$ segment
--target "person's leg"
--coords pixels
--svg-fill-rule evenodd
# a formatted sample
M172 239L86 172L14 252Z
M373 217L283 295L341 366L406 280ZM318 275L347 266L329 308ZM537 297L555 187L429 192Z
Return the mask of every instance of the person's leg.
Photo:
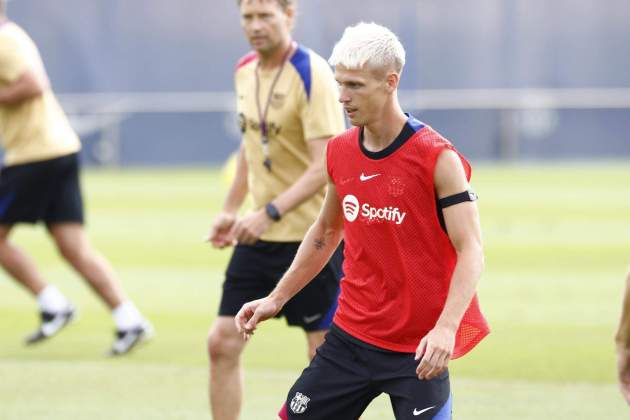
M109 262L98 252L92 246L83 227L84 215L79 173L80 169L78 154L72 154L50 161L48 176L52 181L49 199L40 218L44 221L62 256L86 281L111 310L118 330L118 339L112 351L113 355L128 352L138 341L150 337L152 330L150 324L146 322L132 302L127 299Z
M64 259L87 281L90 286L112 311L127 300L121 289L120 285L111 266L107 260L93 248L82 225L78 223L56 223L48 226L49 232L54 240L58 250Z
M362 353L362 348L330 332L326 336L324 343L317 349L316 354L310 363L292 387L287 395L285 402L279 413L281 419L319 420L340 419L358 419L369 404L380 392L372 384L365 358Z
M36 331L29 335L26 340L26 344L34 344L53 336L75 318L76 313L74 307L56 287L46 283L31 257L9 241L9 236L13 226L18 223L35 223L40 220L50 202L50 198L54 189L53 177L48 176L49 167L54 164L54 160L23 164L2 168L0 179L0 263L6 271L32 294L36 296L40 309L41 323Z
M42 276L37 269L35 263L31 257L9 241L9 235L13 226L12 225L0 224L0 263L5 271L19 283L27 289L32 295L36 296L46 288L46 283Z
M25 344L34 344L55 335L75 317L75 311L71 304L61 292L54 286L47 284L37 269L35 263L30 256L11 243L8 239L12 225L0 225L0 263L7 273L11 275L15 280L26 288L30 293L36 297L40 308L41 324L35 331L27 336Z
M218 315L209 332L207 346L210 365L209 369L208 396L211 410L214 420L229 420L239 418L243 399L242 370L240 361L246 342L236 329L234 317L245 303L267 296L275 285L280 274L278 266L285 257L282 251L283 245L267 243L260 241L252 245L239 244L235 246L226 269Z
M234 318L230 316L218 316L211 328L208 337L208 351L210 362L209 389L209 398L213 420L234 420L239 419L242 402L243 387L242 372L240 363L242 351L245 347L246 342L236 329Z
M418 390L416 386L416 391L403 396L390 394L390 400L395 416L396 420L414 420L418 419L423 420L452 420L452 394L447 394L445 399L441 391L431 390L432 386L428 386L423 390ZM434 382L437 378L430 380ZM449 378L446 378L447 383Z
M379 382L379 389L389 395L396 420L412 419L451 420L451 407L452 403L448 370L430 380L419 380L415 372L418 363L414 358L414 354L391 353L373 353L370 359L370 365L373 370L372 376Z
M52 223L47 226L61 255L86 281L89 285L111 310L117 330L116 339L109 353L111 355L120 355L128 353L138 344L150 338L153 334L153 328L144 318L136 307L124 294L112 267L106 259L92 247L81 223Z

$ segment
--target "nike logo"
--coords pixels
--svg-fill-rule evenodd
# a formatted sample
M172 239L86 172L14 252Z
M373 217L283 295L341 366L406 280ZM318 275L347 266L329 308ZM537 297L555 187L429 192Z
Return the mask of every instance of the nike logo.
M366 176L362 172L360 176L360 181L366 181L381 175L382 174L375 174Z
M434 408L435 408L435 406L431 406L431 407L426 408L422 410L420 410L414 409L413 414L415 416L417 416L421 414Z
M305 316L303 317L303 321L307 324L309 324L315 321L320 318L321 318L322 314L314 314L316 315L309 316Z

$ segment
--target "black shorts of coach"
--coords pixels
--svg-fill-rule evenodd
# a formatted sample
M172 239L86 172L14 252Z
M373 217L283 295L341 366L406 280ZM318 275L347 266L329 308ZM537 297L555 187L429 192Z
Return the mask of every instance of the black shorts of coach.
M419 362L414 360L414 354L394 352L377 348L354 338L333 324L325 338L325 342L318 348L315 356L288 393L285 405L280 414L280 418L295 420L355 420L359 418L371 401L382 393L388 393L395 418L399 420L409 419L420 420L450 420L452 403L448 370L430 380L420 380L415 373Z
M59 223L83 223L84 219L82 198L79 177L79 158L77 153L52 159L3 167L0 173L0 224L9 225L20 223L35 223L42 221L48 225Z
M283 243L279 242L258 241L252 245L236 245L226 271L226 277L223 286L223 293L219 309L219 316L235 316L245 303L267 296L273 289L292 263L300 243L296 242ZM329 329L337 306L337 299L339 292L339 282L342 276L343 245L340 245L322 271L305 287L286 304L278 316L284 316L289 325L298 326L308 332Z

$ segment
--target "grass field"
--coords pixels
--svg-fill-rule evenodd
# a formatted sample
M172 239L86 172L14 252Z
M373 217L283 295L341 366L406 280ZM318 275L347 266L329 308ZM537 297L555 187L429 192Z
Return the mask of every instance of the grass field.
M80 307L81 319L55 339L35 348L25 348L20 342L37 325L35 302L5 275L0 274L0 419L207 419L205 337L217 307L223 271L229 253L214 250L202 241L225 191L218 170L164 170L94 170L84 173L89 232L97 247L113 261L128 292L152 320L158 332L154 341L128 357L112 360L103 356L113 337L113 324L103 305L95 299L76 275L60 262L42 228L20 227L13 239L33 253L49 280L59 286ZM517 419L630 419L630 409L622 401L615 384L612 336L617 320L624 274L630 262L630 161L594 165L553 163L527 166L478 166L473 181L479 194L486 254L486 270L480 286L480 300L494 332L467 357L451 364L456 419L474 420ZM301 331L286 328L281 320L265 324L250 344L245 356L247 394L243 416L244 420L272 419L287 390L306 363L304 342ZM388 401L380 397L367 410L362 420L392 419Z

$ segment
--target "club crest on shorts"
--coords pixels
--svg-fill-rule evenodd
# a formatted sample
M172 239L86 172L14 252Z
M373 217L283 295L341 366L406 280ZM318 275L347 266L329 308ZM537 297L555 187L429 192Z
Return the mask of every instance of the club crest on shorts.
M308 402L310 401L310 398L296 391L296 394L291 401L290 406L291 410L296 414L300 414L306 411Z

